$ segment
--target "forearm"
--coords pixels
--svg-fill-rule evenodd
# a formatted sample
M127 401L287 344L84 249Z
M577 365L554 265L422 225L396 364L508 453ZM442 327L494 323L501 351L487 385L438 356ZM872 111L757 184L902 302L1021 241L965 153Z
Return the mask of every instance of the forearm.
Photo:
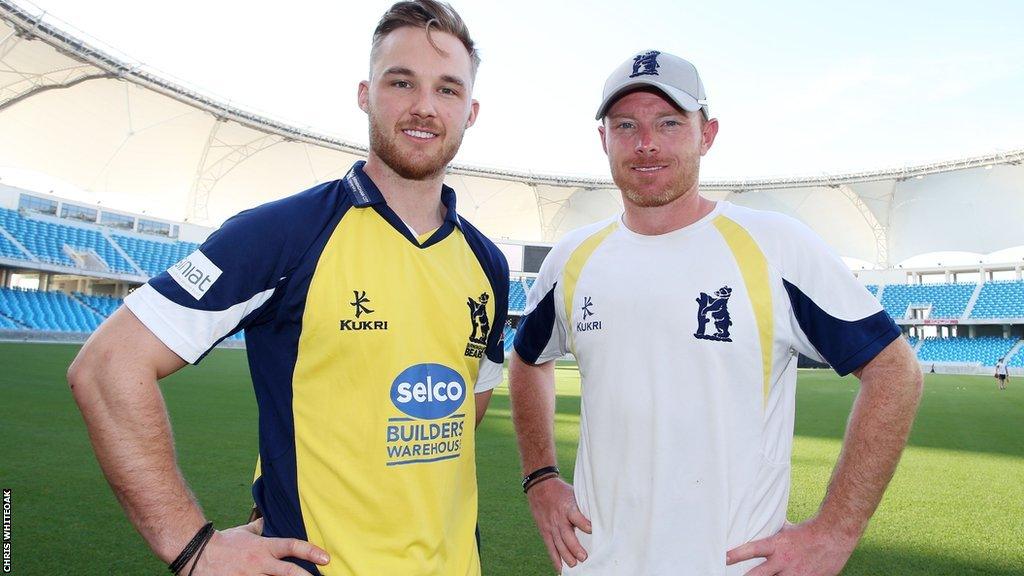
M106 394L76 394L99 464L113 491L131 522L158 556L167 562L173 559L204 521L203 515L177 468L168 419L158 392L155 400L147 389L156 387L156 382L136 382L137 393L148 398L132 398L129 402L122 398L111 398ZM98 388L124 385L107 382L80 383L79 388Z
M69 371L68 377L74 397L81 411L100 466L129 519L158 556L169 563L206 520L177 468L169 420L157 382L162 370L138 361L140 346L130 338L120 338L121 334L108 333L87 343Z
M920 370L908 346L901 340L896 340L858 373L862 383L861 389L853 405L841 453L817 518L819 522L849 539L856 541L864 531L894 473L908 437L920 397L922 384Z
M537 366L526 364L517 355L513 354L509 369L509 383L513 418L524 474L545 466L553 465L558 461L554 439L554 415L555 403L554 380L554 363L550 362Z

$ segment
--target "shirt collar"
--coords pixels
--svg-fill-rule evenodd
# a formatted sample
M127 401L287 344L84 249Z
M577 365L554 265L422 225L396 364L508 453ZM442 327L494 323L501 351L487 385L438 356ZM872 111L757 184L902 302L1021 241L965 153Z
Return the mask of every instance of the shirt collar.
M350 169L343 178L344 183L348 193L354 206L359 207L366 207L379 204L386 204L385 199L377 187L363 169L366 161L357 161Z
M364 171L365 161L360 160L356 162L342 179L354 206L362 208L377 205L386 205L386 201L379 189L369 176ZM445 222L461 228L461 221L456 211L456 194L454 190L446 185L442 184L441 201L446 209Z

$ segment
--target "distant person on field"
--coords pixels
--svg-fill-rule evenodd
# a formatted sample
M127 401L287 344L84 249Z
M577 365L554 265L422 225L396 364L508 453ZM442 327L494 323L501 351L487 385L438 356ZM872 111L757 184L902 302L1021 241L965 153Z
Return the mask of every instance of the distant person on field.
M369 154L341 179L244 212L227 221L198 250L127 297L124 305L91 336L68 373L103 471L132 523L157 555L179 573L206 576L230 574L401 576L474 576L482 573L475 535L477 504L474 429L486 410L493 387L502 380L503 332L508 302L508 266L498 248L456 212L456 192L443 185L444 175L479 107L471 95L479 59L464 22L449 5L431 0L397 2L383 16L373 36L369 80L359 83L358 104L369 116ZM157 380L201 359L222 339L243 329L259 413L259 474L251 493L264 517L244 526L214 532L177 467L170 426ZM212 459L217 458L217 438L209 438ZM202 391L196 391L195 410L202 410Z
M1007 363L1004 357L997 361L995 368L995 378L997 379L1000 390L1005 390L1009 379Z
M667 575L837 575L853 551L892 476L907 438L921 391L921 370L899 328L824 242L796 219L701 197L698 182L700 159L714 143L720 125L710 114L701 81L693 64L665 52L646 51L629 58L609 76L597 114L599 135L624 204L624 213L567 234L545 259L517 333L509 372L513 411L529 505L555 568L563 574L592 576ZM798 352L831 364L840 375L855 374L861 382L838 463L818 514L796 526L787 523ZM560 480L553 434L555 361L570 352L577 358L582 380L581 427L573 486Z

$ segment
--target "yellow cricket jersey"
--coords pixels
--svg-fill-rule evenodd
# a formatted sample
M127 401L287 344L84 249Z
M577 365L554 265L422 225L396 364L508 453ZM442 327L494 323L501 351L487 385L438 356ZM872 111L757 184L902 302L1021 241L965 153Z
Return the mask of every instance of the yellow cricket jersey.
M474 451L475 393L489 390L500 381L508 290L508 264L495 246L455 212L455 192L445 186L441 198L448 211L442 227L417 239L388 206L359 163L342 179L243 213L230 220L194 253L125 299L129 308L174 351L190 362L198 362L219 340L244 327L260 422L260 472L252 493L265 518L264 536L302 538L328 550L333 560L318 572L327 575L477 575L481 569L475 541L477 498ZM315 574L316 567L295 561Z

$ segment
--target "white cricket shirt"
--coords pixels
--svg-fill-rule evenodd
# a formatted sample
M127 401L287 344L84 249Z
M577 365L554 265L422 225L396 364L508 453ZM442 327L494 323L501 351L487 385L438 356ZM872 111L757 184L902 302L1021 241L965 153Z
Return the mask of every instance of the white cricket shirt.
M578 505L593 524L593 535L577 532L590 558L574 568L562 567L564 576L741 575L761 561L756 560L726 569L727 549L777 532L784 523L789 493L797 360L795 352L829 362L841 376L861 367L901 333L876 300L819 237L793 218L719 202L710 214L688 227L658 236L638 235L625 227L619 216L569 233L549 254L532 289L515 341L516 352L527 362L539 364L574 353L582 376L581 426L574 483Z

